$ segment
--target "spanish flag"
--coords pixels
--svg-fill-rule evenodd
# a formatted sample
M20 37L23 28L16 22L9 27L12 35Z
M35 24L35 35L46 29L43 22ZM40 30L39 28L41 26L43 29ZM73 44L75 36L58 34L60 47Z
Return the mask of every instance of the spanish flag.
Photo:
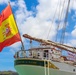
M14 17L12 12L11 7L9 4L2 12L0 16L0 50L1 52L3 48L7 46L9 46L14 43L20 41L21 41L20 37L16 24Z

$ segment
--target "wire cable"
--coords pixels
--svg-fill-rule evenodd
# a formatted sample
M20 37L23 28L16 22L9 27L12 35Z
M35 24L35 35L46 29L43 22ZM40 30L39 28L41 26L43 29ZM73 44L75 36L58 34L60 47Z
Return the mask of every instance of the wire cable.
M62 18L63 10L64 10L65 0L63 2L63 3L62 7L63 6L61 11L59 11L58 20L59 20L58 25L56 31L57 32L55 42L57 42L58 32L59 27L61 18ZM60 4L61 5L61 1Z
M57 9L59 4L59 0L58 1L58 3L56 8L55 11L53 18L51 22L53 24L56 14ZM49 35L52 28L52 26L51 24L49 31L47 35L47 40L49 37Z
M68 3L65 16L63 28L61 38L60 43L63 44L64 42L65 33L67 21L68 16L68 12L70 4L70 0L68 2Z

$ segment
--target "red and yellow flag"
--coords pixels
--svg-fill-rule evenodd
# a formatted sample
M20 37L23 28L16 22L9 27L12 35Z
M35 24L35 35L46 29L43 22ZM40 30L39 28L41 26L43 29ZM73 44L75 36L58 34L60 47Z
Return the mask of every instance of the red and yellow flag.
M1 52L3 48L7 46L9 46L14 43L20 41L21 41L19 33L17 28L16 25L13 15L10 5L8 5L2 12L2 14L0 16L0 50Z

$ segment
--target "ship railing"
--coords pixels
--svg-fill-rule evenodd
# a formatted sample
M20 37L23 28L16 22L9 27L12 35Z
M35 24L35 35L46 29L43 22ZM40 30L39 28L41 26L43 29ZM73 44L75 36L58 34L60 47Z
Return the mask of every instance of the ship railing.
M44 60L45 59L45 60L54 60L54 61L59 61L59 57L61 56L56 54L56 55L52 53L49 53L50 52L34 51L34 50L29 51L29 50L22 50L15 53L14 57L15 59L19 59L19 58L33 58L33 59L41 59ZM55 55L56 58L53 57ZM57 56L56 55L57 55Z
M53 54L54 53L51 53L47 52L49 53L37 51L30 50L32 51L26 50L22 50L17 52L16 52L14 56L15 59L20 59L29 58L34 59L47 60L51 60L57 62L64 62L64 63L76 66L76 62L70 61L66 61L59 55L61 57L55 57L54 59ZM57 54L57 56L58 56L58 55ZM73 65L73 63L74 63L74 64Z

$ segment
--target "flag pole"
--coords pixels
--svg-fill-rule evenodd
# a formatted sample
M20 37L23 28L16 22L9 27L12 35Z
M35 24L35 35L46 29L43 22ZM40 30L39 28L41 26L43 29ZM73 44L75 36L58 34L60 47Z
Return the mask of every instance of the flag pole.
M12 14L14 18L17 29L21 40L21 44L22 44L21 50L24 50L24 45L21 37L20 34L16 21L14 16L13 11ZM10 5L11 8L10 2L7 3ZM12 10L12 8L10 9Z

